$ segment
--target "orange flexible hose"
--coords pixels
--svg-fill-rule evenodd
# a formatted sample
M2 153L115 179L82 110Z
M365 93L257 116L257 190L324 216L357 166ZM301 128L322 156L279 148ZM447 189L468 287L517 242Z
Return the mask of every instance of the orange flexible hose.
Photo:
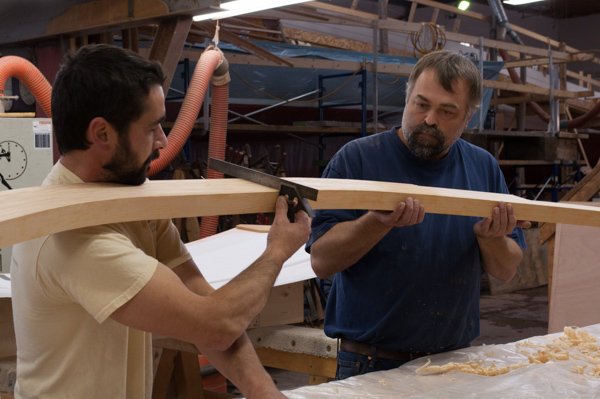
M208 159L213 158L221 160L225 160L226 144L229 86L230 85L217 86L213 85L212 95L211 124L208 149ZM218 222L219 216L212 216L208 217L203 217L201 221L200 232L199 238L204 238L213 235L217 232ZM223 174L210 169L207 172L207 179L216 179L223 178Z
M47 116L51 118L51 86L47 80L39 70L30 62L23 58L15 56L5 56L0 58L0 96L4 96L4 91L5 83L9 78L14 77L20 80L25 85L40 104Z
M199 113L209 83L213 73L221 60L222 56L220 52L210 50L203 53L195 69L183 103L176 120L168 136L168 143L166 148L160 151L160 157L152 162L147 176L152 176L164 169L177 155L181 150L189 137Z

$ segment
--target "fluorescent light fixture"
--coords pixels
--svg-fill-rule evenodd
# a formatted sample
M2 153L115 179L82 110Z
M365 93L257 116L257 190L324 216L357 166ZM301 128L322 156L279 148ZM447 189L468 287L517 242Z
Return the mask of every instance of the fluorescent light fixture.
M543 1L545 0L503 0L504 5L505 4L512 5L521 5L536 2Z
M457 7L458 9L463 11L467 10L470 5L470 2L468 1L463 1L465 0L461 1L460 1Z
M312 0L235 0L221 3L220 8L223 10L210 13L204 14L193 17L193 21L200 21L210 19L217 20L264 10L301 3Z

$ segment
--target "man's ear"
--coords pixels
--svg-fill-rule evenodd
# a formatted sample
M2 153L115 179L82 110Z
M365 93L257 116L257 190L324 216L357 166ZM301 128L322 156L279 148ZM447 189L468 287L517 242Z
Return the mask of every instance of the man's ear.
M474 115L475 112L472 113L466 118L464 124L463 129L464 131L467 127L470 121Z
M105 150L109 150L116 145L118 138L116 132L110 123L101 117L95 117L88 126L87 135L88 141L99 148Z

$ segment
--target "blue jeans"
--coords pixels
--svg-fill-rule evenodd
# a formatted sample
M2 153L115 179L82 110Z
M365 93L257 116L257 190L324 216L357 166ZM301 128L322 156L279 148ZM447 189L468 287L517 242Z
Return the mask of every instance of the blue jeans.
M388 370L398 367L407 362L379 358L378 359L374 352L371 356L362 355L344 351L340 349L338 353L337 360L336 380L342 380L354 376L368 373L376 371Z

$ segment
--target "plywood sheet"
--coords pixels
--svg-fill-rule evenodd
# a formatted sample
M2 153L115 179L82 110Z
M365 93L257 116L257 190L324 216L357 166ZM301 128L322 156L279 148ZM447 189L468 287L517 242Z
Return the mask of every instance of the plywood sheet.
M239 179L150 181L136 187L109 184L93 183L26 188L0 192L0 248L45 235L77 228L101 224L149 219L273 212L278 191ZM600 227L600 209L584 205L531 201L510 195L382 182L333 179L303 178L289 178L288 180L316 188L319 192L317 201L310 201L313 209L356 209L391 210L408 197L416 198L425 206L426 212L457 215L488 217L498 201L512 202L518 219Z
M518 268L515 276L510 282L505 283L489 275L491 295L495 295L542 286L548 284L548 253L547 244L540 244L539 229L535 228L523 230L525 237L527 248L524 252L522 261Z
M594 227L557 224L554 257L554 261L549 314L549 333L562 331L565 326L581 326L600 323L600 290L598 284L600 280L600 228Z

